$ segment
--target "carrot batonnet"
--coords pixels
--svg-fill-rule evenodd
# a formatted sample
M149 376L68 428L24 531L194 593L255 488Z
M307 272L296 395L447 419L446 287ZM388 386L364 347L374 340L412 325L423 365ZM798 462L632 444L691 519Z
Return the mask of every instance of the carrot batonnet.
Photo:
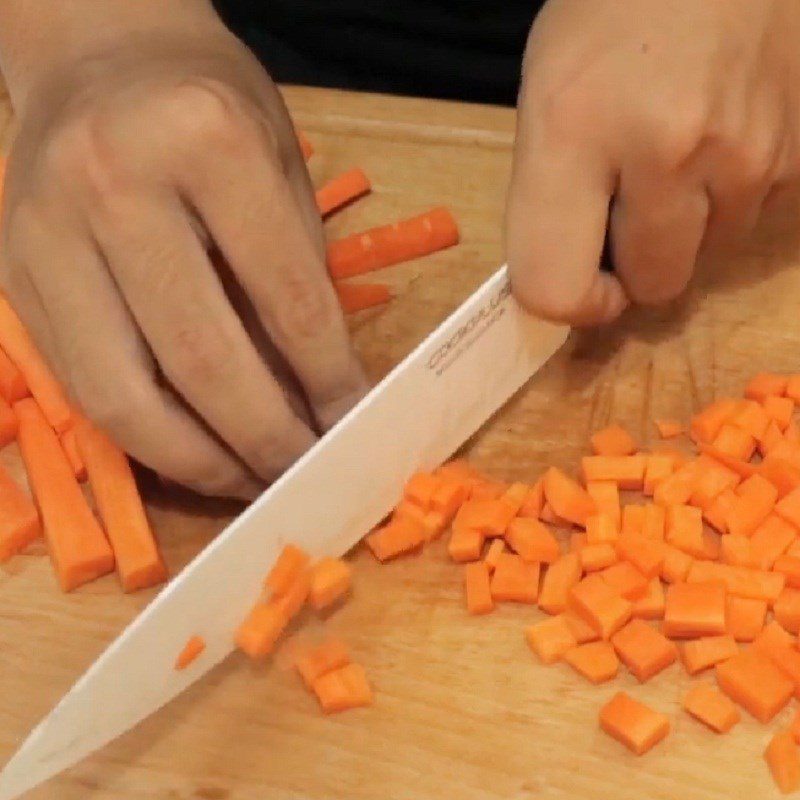
M18 368L4 351L0 348L0 395L7 403L11 404L30 395L27 383L20 369Z
M21 552L41 535L42 529L38 512L32 500L17 484L4 467L0 465L0 562L4 562L13 556Z
M77 434L74 424L59 436L60 442L75 475L76 479L80 482L86 481L88 475L86 466L80 452L77 440Z
M315 193L315 198L320 214L324 216L346 205L367 193L371 190L371 185L365 173L359 168L354 168L337 176L321 186Z

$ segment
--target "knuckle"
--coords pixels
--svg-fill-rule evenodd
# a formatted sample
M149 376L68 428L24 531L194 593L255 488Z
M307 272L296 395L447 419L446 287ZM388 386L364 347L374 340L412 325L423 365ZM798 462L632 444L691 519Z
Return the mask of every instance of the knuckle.
M331 299L327 297L325 292L308 277L290 273L284 278L284 297L276 313L278 329L284 337L300 344L304 341L318 341L320 335L330 329L335 319L335 308Z
M214 331L201 320L191 324L177 325L172 334L169 350L162 358L164 368L169 378L181 390L199 386L219 386L229 373L228 365L232 348L228 346L226 338L218 331Z
M703 114L685 111L681 114L667 115L650 120L652 134L648 139L653 142L653 156L656 164L667 173L677 171L689 162L707 138L707 122Z

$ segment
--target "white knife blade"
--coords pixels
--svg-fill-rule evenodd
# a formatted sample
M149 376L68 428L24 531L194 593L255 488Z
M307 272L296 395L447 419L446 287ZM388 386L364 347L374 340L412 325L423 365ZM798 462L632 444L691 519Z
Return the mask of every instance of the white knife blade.
M569 329L533 319L521 310L512 296L504 266L427 338L326 435L184 569L106 650L31 734L0 774L0 800L11 800L73 764L120 735L168 702L227 656L233 650L233 633L260 593L265 574L285 543L294 542L315 556L341 556L385 516L399 498L405 480L417 469L436 466L446 459L558 350L565 340ZM206 650L187 670L176 671L173 665L178 652L189 637L196 634L205 638Z

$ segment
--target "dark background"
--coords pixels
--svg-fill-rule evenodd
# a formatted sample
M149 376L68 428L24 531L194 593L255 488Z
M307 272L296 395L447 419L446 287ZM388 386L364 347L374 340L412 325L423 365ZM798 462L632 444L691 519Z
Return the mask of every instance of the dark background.
M527 34L540 3L531 0L341 0L215 0L215 5L230 28L258 55L276 81L282 82L509 105L515 104L522 56Z

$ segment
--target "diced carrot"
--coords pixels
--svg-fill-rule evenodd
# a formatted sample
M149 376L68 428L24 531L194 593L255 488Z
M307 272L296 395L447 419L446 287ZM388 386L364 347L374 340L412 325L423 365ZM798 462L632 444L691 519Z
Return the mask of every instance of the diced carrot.
M773 612L775 620L786 630L794 634L800 633L800 589L789 588L785 588L776 600L773 607Z
M653 497L655 503L665 507L685 504L690 499L695 486L696 466L694 462L689 462L657 485L654 492Z
M527 495L517 514L521 517L526 517L539 518L542 512L544 501L544 485L542 480L540 479L531 486Z
M511 508L513 508L514 516L518 515L519 511L526 500L531 488L527 484L520 482L515 482L510 485L503 494L500 499Z
M468 484L479 479L480 475L479 471L465 459L461 458L446 462L436 470L436 474L443 478L461 481Z
M789 437L789 430L787 427L787 431L783 441L776 444L770 451L770 457L778 458L787 462L796 468L800 469L800 442Z
M579 645L565 652L563 658L574 670L594 684L604 683L616 677L619 669L619 660L612 645L606 641L591 641Z
M279 596L287 591L299 574L307 568L310 560L308 555L302 548L290 543L285 545L265 580L265 586L272 591L273 596Z
M645 506L641 505L630 504L624 506L622 510L622 522L621 533L630 536L642 536L645 519Z
M392 520L382 527L375 530L365 537L365 542L374 555L379 561L384 562L395 558L400 555L410 552L421 546L425 538L425 531L421 523L409 518L403 518Z
M597 631L603 639L607 640L632 617L632 604L622 597L602 578L596 574L591 574L570 589L569 600L569 608L577 613Z
M543 477L545 497L547 501L558 516L582 527L586 526L586 520L597 512L596 504L584 489L575 481L555 467L550 467Z
M466 563L464 574L466 604L469 613L473 615L482 615L490 612L495 608L490 587L490 570L485 562Z
M772 483L778 491L778 499L782 498L800 486L800 469L785 459L774 456L774 447L773 452L767 454L758 467L758 473Z
M496 567L499 556L505 552L505 544L504 540L500 538L493 539L484 557L484 561L490 574L493 572Z
M449 521L447 515L439 511L432 510L425 513L421 521L423 532L425 542L431 542L440 536L447 527Z
M758 467L745 460L739 459L724 452L711 445L699 444L699 448L701 454L710 456L739 474L743 478L750 477L758 472ZM777 445L773 452L779 449Z
M20 488L5 468L0 464L0 563L4 562L22 551L41 536L42 530L38 512L30 497Z
M769 417L761 404L752 400L745 399L741 401L738 409L731 418L731 423L747 432L755 439L761 438L769 422Z
M752 642L759 633L763 629L767 611L767 601L727 596L727 632L738 642Z
M781 430L778 426L775 420L771 420L764 433L757 443L757 447L760 454L765 457L771 450L783 440L783 434ZM792 401L787 401L791 403L793 407Z
M765 625L753 642L753 648L771 657L784 648L792 648L795 643L795 638L776 621L773 620Z
M753 599L765 600L770 604L774 603L785 585L785 576L779 573L726 565L708 561L694 560L686 577L687 583L702 583L710 581L720 581L725 584L729 593L735 596Z
M569 626L579 645L598 641L599 635L597 631L579 615L572 611L568 610L563 613L565 620Z
M543 620L527 628L526 635L529 646L544 664L551 664L561 659L567 651L577 646L577 642L571 629L562 615L558 615Z
M696 558L704 558L706 553L706 545L703 533L702 515L700 510L691 506L683 505L672 505L667 508L666 515L666 531L665 538L666 542Z
M729 533L750 536L761 523L765 520L772 510L777 499L777 489L768 481L760 475L754 475L743 482L736 490L737 499L728 513L726 520L727 528Z
M677 437L684 433L685 429L684 425L677 420L671 419L661 419L655 421L655 425L659 434L662 439L668 439Z
M619 535L616 527L612 518L604 514L596 514L587 518L586 523L586 540L588 544L612 543L616 541Z
M621 425L615 424L596 432L590 437L590 441L594 455L607 456L628 456L638 451L638 443Z
M729 534L721 537L720 550L721 561L728 565L747 567L756 567L756 558L753 551L753 547L750 539L740 534Z
M333 283L341 307L344 313L349 314L355 313L388 303L392 298L392 293L389 286L383 284L367 283L347 283L338 280Z
M589 481L586 487L587 492L595 503L598 513L606 515L612 519L617 529L619 529L621 522L621 510L618 485L612 481Z
M664 508L651 503L644 506L644 515L642 529L641 533L644 538L652 540L656 542L662 542L665 536L666 514Z
M545 613L556 614L564 612L567 608L569 592L580 580L582 575L580 557L574 553L567 553L550 565L543 578L538 600L539 606Z
M283 607L275 603L259 603L255 605L236 631L235 640L238 648L251 658L256 659L266 657L272 650L281 634L289 623L289 619Z
M632 601L636 600L644 596L648 587L648 579L627 561L621 561L603 570L599 573L603 580L622 597Z
M505 535L505 539L508 545L526 561L533 562L552 563L560 557L561 553L558 541L550 531L539 520L531 518L517 518L510 523Z
M772 568L774 571L785 575L785 579L786 585L800 590L800 558L786 554L779 557L775 561Z
M792 419L787 426L784 432L784 441L787 443L792 443L800 445L800 427L796 420Z
M747 431L733 424L725 423L712 443L712 447L718 452L742 461L748 461L756 450L756 439Z
M691 638L725 633L726 621L726 590L724 584L720 582L709 581L702 583L673 584L667 587L663 628L665 635L671 638Z
M540 520L549 524L560 527L568 528L572 528L572 523L558 516L547 502L545 502L540 516Z
M581 566L584 572L595 572L611 566L619 561L619 556L614 546L608 542L603 542L594 544L587 544L581 548L579 555Z
M677 548L670 545L665 545L664 554L664 558L661 570L661 577L668 583L679 583L685 581L694 560L690 555Z
M424 256L456 244L459 239L458 229L452 214L445 207L438 207L412 218L404 219L392 224L374 228L330 242L327 246L327 260L329 272L333 278L339 279L365 273Z
M794 408L794 403L792 399L784 397L770 396L763 400L763 408L769 418L776 423L778 428L782 431L785 431L791 421Z
M788 376L785 395L791 398L800 404L800 375Z
M641 619L633 619L611 637L611 642L619 657L639 682L645 682L673 663L677 657L677 649L674 643Z
M504 553L499 559L491 579L491 592L494 600L500 602L516 602L535 605L538 595L540 564L524 562L518 555L510 553Z
M737 495L731 490L725 490L709 505L704 508L702 512L704 520L720 533L727 533L727 516L737 499Z
M472 528L462 527L454 527L448 545L448 553L451 559L458 563L464 563L472 561L476 561L480 559L485 541L485 535L480 531Z
M307 137L299 130L295 129L295 134L297 138L304 161L308 161L314 152L314 149Z
M753 566L760 569L771 569L778 557L784 554L797 537L797 529L775 514L770 514L755 530L750 539L751 548L754 561Z
M350 663L346 665L323 674L313 682L313 690L317 697L324 713L334 713L358 707L369 706L373 701L372 691L362 665L354 663Z
M0 348L0 395L9 405L30 395L28 387L23 374L4 351Z
M311 569L309 599L310 604L318 611L328 607L342 598L349 592L352 582L352 567L341 559L326 557L317 562Z
M715 459L707 455L702 455L695 461L694 483L689 502L703 509L712 503L720 494L729 489L734 489L741 481L740 475Z
M482 535L491 537L503 535L516 514L516 510L500 498L489 500L470 499L462 504L453 522L453 530L467 528L480 532Z
M747 384L744 390L744 397L754 400L762 401L771 396L781 396L785 394L789 380L787 376L763 372L753 376Z
M68 591L114 570L114 554L103 532L85 498L55 434L34 399L29 398L17 402L13 408L19 420L19 444L31 487L42 517L49 550L62 590Z
M693 440L699 443L710 443L715 439L721 428L735 412L738 406L738 401L730 398L723 398L714 402L693 417L690 427L690 432Z
M660 580L657 576L649 581L647 590L644 595L633 602L632 616L639 619L654 620L663 618L665 607L665 596L664 589Z
M0 396L0 448L4 447L16 438L18 429L18 421L10 405Z
M302 648L295 658L294 665L308 689L313 691L313 684L322 675L345 666L351 662L347 646L338 638L329 638L312 648Z
M442 483L442 478L438 475L424 471L418 471L409 478L404 487L403 493L404 499L420 507L425 511L430 509L433 496Z
M662 713L657 712L623 692L619 692L601 708L599 718L600 726L604 732L616 739L636 755L642 755L667 736L670 729L669 719Z
M594 481L614 481L622 490L641 490L643 486L647 457L640 455L632 456L585 456L582 460L582 469L585 482Z
M658 484L670 477L674 471L673 460L670 456L664 455L651 455L647 457L643 486L643 493L648 496L652 497Z
M800 488L798 488L788 494L775 504L775 512L796 528L800 530Z
M682 654L683 662L688 673L692 675L715 665L736 655L739 649L734 637L729 634L703 637L687 642L683 645Z
M424 527L425 523L425 519L428 512L415 503L403 498L394 509L392 513L392 519L410 518Z
M470 500L481 501L496 501L503 495L507 488L505 484L501 482L490 480L479 480L473 482L470 489Z
M124 591L132 592L163 582L167 577L167 571L145 512L135 479L126 455L106 434L83 417L76 417L75 430L77 445L82 462L85 463L93 495L114 553L117 569Z
M645 538L622 533L616 543L616 548L621 558L629 562L643 575L647 578L651 578L659 574L664 557L664 543L656 539Z
M569 552L580 554L583 548L588 545L586 532L572 532L570 535Z
M337 176L321 186L315 193L315 200L321 215L324 216L348 204L367 193L371 190L371 184L362 169L354 168Z
M721 690L736 703L741 706L759 721L765 724L787 705L794 692L794 685L785 675L765 654L752 648L743 651L715 667L717 681Z
M205 649L206 645L204 639L197 635L192 635L188 640L179 654L176 659L174 666L175 670L182 670L188 667L191 663L195 661Z
M800 751L791 730L780 730L774 734L764 753L764 757L771 772L773 778L780 791L785 794L791 793L800 788Z
M305 569L296 575L284 593L279 596L274 597L270 602L280 609L289 620L293 619L302 609L309 597L311 586L311 570Z
M790 725L789 731L790 730L796 742L800 742L800 708L795 714Z
M741 717L740 713L731 700L709 684L699 683L692 687L684 697L682 703L684 710L716 732L721 733L727 733L740 721Z

